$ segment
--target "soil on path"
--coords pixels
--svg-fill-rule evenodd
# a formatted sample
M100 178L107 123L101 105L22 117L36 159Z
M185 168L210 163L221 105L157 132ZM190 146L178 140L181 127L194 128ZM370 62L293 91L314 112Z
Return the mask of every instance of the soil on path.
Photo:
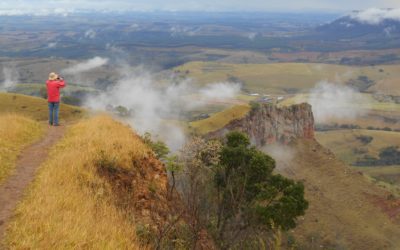
M25 190L34 178L36 170L47 157L49 149L63 136L65 130L65 126L59 126L57 127L49 127L44 137L39 141L29 146L22 151L17 161L14 173L0 185L0 248L1 250L1 245L7 225L7 223L12 215L19 201L21 200Z

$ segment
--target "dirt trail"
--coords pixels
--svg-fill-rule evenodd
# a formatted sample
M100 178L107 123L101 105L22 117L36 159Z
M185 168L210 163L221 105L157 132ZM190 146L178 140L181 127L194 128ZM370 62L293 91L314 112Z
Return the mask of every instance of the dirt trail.
M21 199L27 186L29 185L34 178L36 171L40 165L47 157L49 149L63 136L65 129L64 125L57 127L50 127L47 131L46 135L40 141L29 146L22 151L16 164L16 168L14 172L0 187L0 248L7 224L8 221L12 215L18 203Z

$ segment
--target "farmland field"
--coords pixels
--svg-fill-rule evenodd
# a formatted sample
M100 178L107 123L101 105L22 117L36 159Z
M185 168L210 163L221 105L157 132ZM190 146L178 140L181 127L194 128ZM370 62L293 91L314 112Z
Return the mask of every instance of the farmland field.
M377 83L386 82L396 82L400 77L400 65L388 65L366 66L361 67L327 64L301 63L282 63L260 64L234 64L215 62L191 62L175 68L175 71L195 80L198 84L203 85L208 83L233 80L243 82L243 89L249 92L256 92L262 94L282 94L305 93L312 88L320 81L325 81L334 82L340 84L346 84L349 80L364 76ZM396 88L395 84L385 84L390 88Z

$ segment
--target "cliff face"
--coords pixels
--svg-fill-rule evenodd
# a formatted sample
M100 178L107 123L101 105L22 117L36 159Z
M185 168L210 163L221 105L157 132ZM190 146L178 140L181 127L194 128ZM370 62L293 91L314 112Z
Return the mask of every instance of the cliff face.
M314 120L311 105L304 103L287 107L278 108L277 106L269 104L262 104L248 113L244 118L231 121L230 123L223 128L210 133L209 137L213 138L222 136L229 131L236 130L248 134L253 143L259 146L276 142L288 143L294 139L299 138L314 139Z

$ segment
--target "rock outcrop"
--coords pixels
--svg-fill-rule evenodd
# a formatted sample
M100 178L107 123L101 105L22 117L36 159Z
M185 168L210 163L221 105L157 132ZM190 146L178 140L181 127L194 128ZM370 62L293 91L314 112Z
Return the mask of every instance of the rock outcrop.
M252 109L244 118L231 121L230 123L223 128L213 132L208 135L211 138L221 137L226 133L233 130L240 131L248 134L253 143L257 146L261 146L266 144L270 144L275 142L288 143L294 139L299 138L314 139L314 120L311 105L304 103L296 105L285 107L280 108L275 105L269 104L260 104Z

